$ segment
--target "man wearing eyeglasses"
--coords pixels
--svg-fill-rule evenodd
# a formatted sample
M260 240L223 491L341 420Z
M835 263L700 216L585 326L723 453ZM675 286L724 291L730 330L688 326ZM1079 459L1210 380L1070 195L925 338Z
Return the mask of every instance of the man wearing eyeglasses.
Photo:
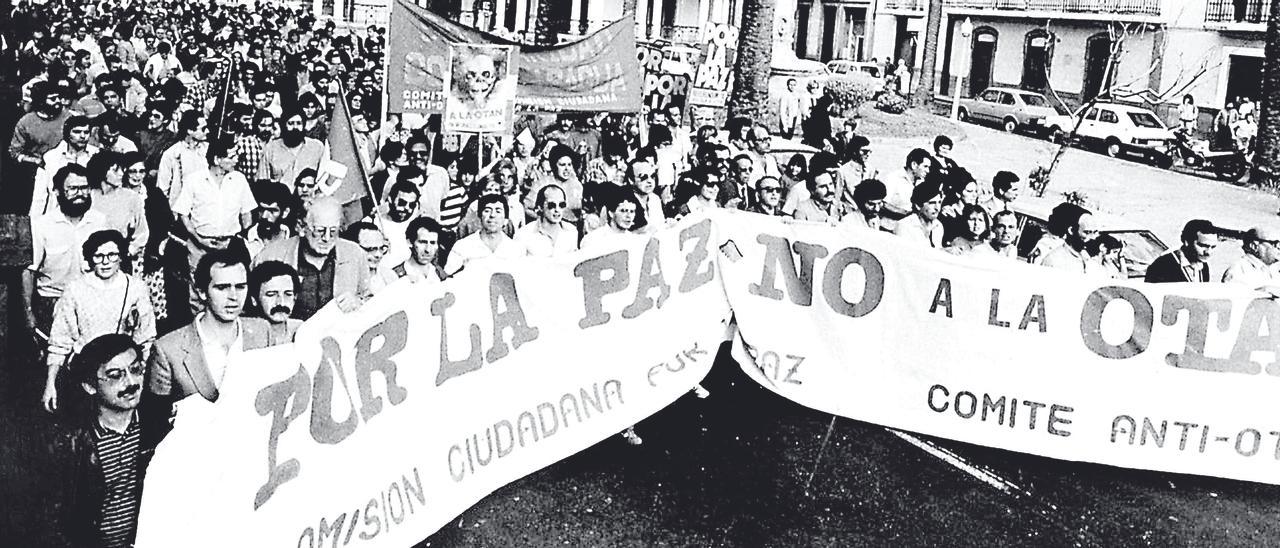
M422 204L420 187L414 182L421 180L420 172L413 168L420 176L413 178L402 178L394 183L389 192L384 207L385 211L378 213L373 219L373 223L381 231L387 242L388 249L381 261L393 266L409 258L409 243L405 236L409 223L414 219L420 217ZM412 175L407 168L401 172L401 176Z
M771 154L771 135L768 129L762 125L757 124L750 128L748 141L749 147L747 153L753 161L752 180L748 182L753 184L761 177L769 176L781 178L782 174L776 160Z
M666 224L666 220L663 210L663 203L661 197L655 192L657 188L657 170L653 163L646 158L633 160L627 167L626 176L627 187L636 195L640 202L642 215L646 222L645 226L640 229L645 232L650 232L663 228Z
M557 257L577 250L579 239L577 228L564 220L564 212L567 206L566 196L562 188L555 184L544 185L537 193L535 201L536 221L524 225L516 230L514 240L525 248L527 255L533 257Z
M367 221L359 221L351 225L344 231L343 238L357 244L366 253L367 265L371 278L371 292L375 293L381 288L378 284L378 272L381 262L389 250L388 242L381 229L376 225Z
M1254 227L1246 232L1243 239L1244 256L1228 267L1223 276L1222 282L1241 285L1264 292L1274 298L1280 297L1280 276L1277 272L1280 259L1280 231L1267 227Z
M71 421L56 437L52 457L57 464L59 487L52 496L59 502L58 536L69 546L131 546L134 540L145 472L163 429L139 414L146 371L142 349L128 335L108 334L91 340L71 362L70 373L77 390L83 390L91 400L91 405Z
M782 183L778 177L766 176L757 181L755 193L755 203L747 210L770 216L787 216L782 210Z
M272 260L279 261L294 267L299 275L299 288L294 317L305 321L330 302L335 302L342 311L349 312L357 309L370 294L370 276L366 254L357 244L338 238L342 219L342 205L333 197L322 197L313 202L299 228L300 236L291 238L268 245L255 260L255 265Z

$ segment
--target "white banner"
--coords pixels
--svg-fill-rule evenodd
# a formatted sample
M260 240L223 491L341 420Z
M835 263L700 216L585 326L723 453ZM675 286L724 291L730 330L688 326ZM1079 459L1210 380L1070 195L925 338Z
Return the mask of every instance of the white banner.
M742 364L749 375L778 394L803 405L837 415L954 440L1068 460L1280 484L1280 363L1280 304L1222 284L1153 285L1089 278L1007 260L962 257L903 245L895 236L805 223L764 222L757 216L717 215L718 232L738 249L740 260L722 259L721 272L740 331L754 362Z
M184 399L175 428L158 450L146 477L137 547L407 546L422 540L497 488L591 446L666 407L704 377L726 333L730 315L715 267L711 220L693 220L609 254L583 253L561 261L526 260L517 264L469 263L464 271L441 286L403 282L390 286L356 313L344 316L329 307L303 327L295 344L252 353L228 369L218 402Z

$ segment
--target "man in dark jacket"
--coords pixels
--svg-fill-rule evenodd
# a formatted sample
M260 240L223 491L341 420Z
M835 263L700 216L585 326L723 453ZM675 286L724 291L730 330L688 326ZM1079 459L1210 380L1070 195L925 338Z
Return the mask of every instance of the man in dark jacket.
M1181 236L1182 246L1178 249L1160 256L1149 266L1145 276L1145 281L1151 283L1208 282L1212 279L1207 261L1219 242L1218 229L1208 220L1196 219L1185 223Z
M111 548L133 546L145 471L158 440L159 429L143 422L137 410L143 394L143 383L146 369L142 349L127 335L107 334L90 341L70 363L70 377L89 398L85 405L77 410L79 414L57 438L58 446L54 458L61 459L59 521L59 533L71 546Z

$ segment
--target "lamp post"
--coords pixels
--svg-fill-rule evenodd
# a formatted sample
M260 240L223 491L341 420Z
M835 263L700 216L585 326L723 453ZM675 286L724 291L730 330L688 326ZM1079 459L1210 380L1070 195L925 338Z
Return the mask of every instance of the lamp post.
M970 54L969 40L973 32L973 25L970 18L968 16L960 25L960 33L962 37L961 44L962 44L957 66L950 117L954 120L958 120L959 114L959 103L961 96L961 86L963 79L963 74L966 69L967 59Z

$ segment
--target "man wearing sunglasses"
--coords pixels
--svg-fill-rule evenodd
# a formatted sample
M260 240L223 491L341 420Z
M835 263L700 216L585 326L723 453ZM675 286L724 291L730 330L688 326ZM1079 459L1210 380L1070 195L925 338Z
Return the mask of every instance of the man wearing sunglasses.
M535 201L536 221L524 225L516 230L515 241L524 247L528 256L537 257L558 257L577 250L579 239L578 230L574 225L564 220L564 212L568 205L565 193L561 187L555 184L544 185L537 193Z
M765 176L758 180L755 191L756 195L755 202L748 210L753 212L771 216L787 216L782 210L782 182L777 177Z
M142 397L146 369L143 359L143 350L126 334L107 334L91 340L71 362L70 373L77 390L83 390L91 400L82 415L74 418L56 439L52 457L62 472L57 474L60 484L55 496L59 501L58 535L70 546L131 546L134 539L145 470L157 444L162 430L141 419L138 410Z

